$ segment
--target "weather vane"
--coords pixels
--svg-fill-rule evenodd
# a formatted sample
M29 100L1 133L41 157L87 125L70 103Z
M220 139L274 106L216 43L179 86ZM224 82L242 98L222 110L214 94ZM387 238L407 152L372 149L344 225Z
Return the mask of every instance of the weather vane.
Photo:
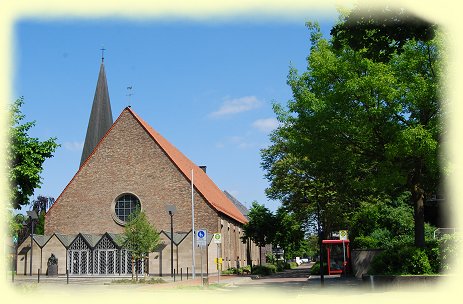
M104 62L104 51L106 50L103 46L100 50L102 51L102 62Z
M130 108L131 102L131 97L133 94L131 90L132 90L132 86L128 86L127 88L128 94L125 96L128 96L128 105Z

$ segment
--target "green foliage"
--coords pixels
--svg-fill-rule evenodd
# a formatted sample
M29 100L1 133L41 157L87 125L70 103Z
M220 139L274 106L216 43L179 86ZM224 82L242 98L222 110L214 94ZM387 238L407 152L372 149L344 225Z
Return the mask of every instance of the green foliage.
M432 269L428 257L426 254L425 250L416 247L412 245L402 245L400 246L396 246L390 249L384 251L379 254L373 259L369 273L372 274L401 275L410 274L414 275L425 274L432 274Z
M252 274L255 275L259 275L264 276L272 274L277 272L277 266L270 264L266 265L257 265L252 267Z
M434 192L438 184L441 172L438 156L444 128L440 94L442 70L440 40L439 34L433 39L420 40L422 36L417 35L401 40L400 52L389 52L386 60L373 60L364 47L356 48L349 44L349 38L329 41L321 38L317 25L308 24L311 34L311 47L307 62L307 71L300 73L294 68L289 71L288 82L294 97L285 106L274 104L274 110L280 125L270 136L271 146L261 151L263 167L270 185L266 192L271 199L280 199L287 210L314 213L318 202L322 208L321 222L325 232L336 230L347 226L346 220L361 202L376 202L371 198L378 198L378 201L395 198L406 190L415 207L420 207L426 194ZM422 214L418 213L413 218L416 245L424 247L424 224ZM396 227L384 227L394 234L403 235L400 229L408 227L407 223L389 221ZM382 32L374 32L375 41L389 41L390 37ZM400 216L401 210L392 205L388 211ZM376 235L386 234L386 230L377 230ZM361 32L360 37L367 38L368 33ZM400 28L409 28L406 23ZM370 234L356 234L365 237ZM400 217L404 222L409 219Z
M276 258L274 254L271 252L267 252L265 256L266 258L266 263L274 264L276 262Z
M223 274L236 274L240 275L245 274L249 274L251 273L251 269L250 265L248 265L246 266L237 268L233 267L230 268L221 272Z
M310 269L310 274L315 275L320 275L320 262L315 262ZM324 262L324 274L326 274L328 273L328 269L327 264L328 263Z
M367 202L362 202L353 214L350 225L350 238L352 241L352 247L365 249L370 248L390 248L396 240L409 239L413 236L414 223L413 222L413 209L403 199L409 195L404 195L394 201L386 200Z
M34 234L43 235L44 235L45 227L45 212L40 212L42 213L38 214L38 218L37 222L34 227Z
M450 235L446 234L439 240L440 264L442 271L448 271L454 270L453 264L460 258L460 251L462 247L463 243L461 234L455 233Z
M258 204L257 202L253 202L248 214L249 222L244 225L243 230L243 235L241 238L244 244L249 237L258 247L264 247L266 244L270 244L274 236L275 228L275 222L273 214L263 205Z
M56 138L51 138L42 142L37 138L30 137L28 133L35 124L35 121L23 123L24 116L20 109L24 102L22 98L18 98L13 104L10 109L10 119L9 138L7 154L9 179L10 185L10 199L13 208L18 209L29 203L29 197L34 194L34 189L39 188L41 184L41 180L40 175L43 170L43 164L46 159L52 157L54 152L59 145L56 142Z
M285 269L294 269L298 267L297 263L295 262L290 262L285 264Z
M125 248L131 251L133 257L137 259L144 258L148 253L153 252L156 247L160 244L160 238L159 234L153 226L149 222L146 215L143 211L134 211L129 217L124 228L123 239L124 237L123 245Z
M14 214L13 210L9 209L8 210L8 235L11 237L15 236L18 237L20 232L23 228L23 223L28 219L22 214Z
M149 222L144 212L137 210L130 214L126 223L122 237L123 243L123 247L131 251L132 256L135 261L147 257L149 253L154 251L156 247L160 244L160 238L159 234L153 226ZM132 269L134 264L132 260ZM132 271L133 276L134 271ZM137 276L138 278L138 271Z
M272 242L275 245L279 245L284 251L284 259L291 259L295 257L295 252L299 249L304 238L304 229L301 222L297 220L294 214L288 212L283 208L281 207L277 209L275 217L275 222L276 224L274 228L275 232Z
M317 256L319 253L318 235L310 235L300 242L300 244L299 249L294 252L294 256L292 257L309 257L311 258Z
M330 32L333 37L333 44L336 49L341 49L344 45L348 45L355 50L364 52L366 57L376 61L388 62L394 53L401 53L406 42L412 39L427 41L433 38L435 34L436 25L430 23L413 15L402 8L393 8L388 5L382 9L376 6L368 8L357 6L350 12L343 17L341 22L334 26Z

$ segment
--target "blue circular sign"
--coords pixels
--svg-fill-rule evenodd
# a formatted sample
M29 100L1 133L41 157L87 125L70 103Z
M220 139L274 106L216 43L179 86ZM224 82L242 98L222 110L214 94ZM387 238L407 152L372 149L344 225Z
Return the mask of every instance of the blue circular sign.
M200 238L204 238L205 236L205 232L203 230L199 230L201 231L198 231L198 237Z

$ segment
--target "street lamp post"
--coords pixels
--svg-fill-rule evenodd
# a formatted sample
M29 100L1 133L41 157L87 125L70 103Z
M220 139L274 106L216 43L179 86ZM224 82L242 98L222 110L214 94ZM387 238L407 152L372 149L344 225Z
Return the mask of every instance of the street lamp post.
M317 196L317 219L319 243L319 251L320 271L320 280L321 286L324 286L324 276L323 253L322 234L320 222L320 203Z
M170 216L170 226L171 244L171 277L175 276L174 275L173 261L173 216L176 211L176 209L175 205L167 205L166 208Z
M31 223L31 245L30 262L30 276L32 276L32 263L33 243L34 225L34 220L38 219L37 213L34 211L27 211L27 215L30 217Z

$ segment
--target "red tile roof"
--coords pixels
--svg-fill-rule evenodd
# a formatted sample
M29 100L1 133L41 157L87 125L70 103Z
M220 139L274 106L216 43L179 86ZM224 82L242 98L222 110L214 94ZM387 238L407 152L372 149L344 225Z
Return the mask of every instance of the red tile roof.
M89 156L82 164L77 172L60 195L47 213L51 211L55 207L66 190L78 174L87 163L101 144L119 121L119 120L124 112L128 111L160 147L183 174L188 181L191 182L191 172L194 171L194 186L196 189L215 210L222 213L243 224L248 222L248 220L207 175L203 170L196 165L175 147L157 132L134 112L130 107L126 107L121 113L115 122L103 137Z
M247 223L248 221L242 213L238 209L208 176L205 172L191 161L187 157L156 131L143 120L130 108L127 108L123 111L129 111L161 148L189 181L191 182L191 172L194 171L194 185L197 190L214 209L232 218L241 223Z

